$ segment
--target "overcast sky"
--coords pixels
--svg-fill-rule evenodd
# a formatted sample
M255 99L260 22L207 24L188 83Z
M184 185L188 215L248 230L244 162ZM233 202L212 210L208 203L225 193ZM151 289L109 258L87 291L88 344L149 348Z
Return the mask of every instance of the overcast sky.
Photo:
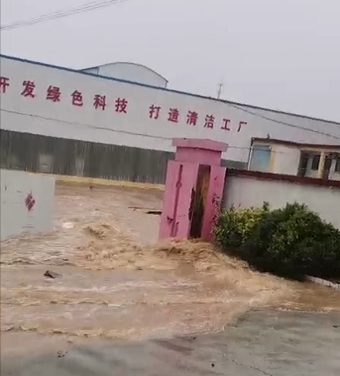
M13 56L74 68L88 67L116 61L129 61L144 64L166 77L171 88L212 96L216 96L218 83L224 81L222 98L230 100L339 121L340 123L340 0L128 0L110 7L34 26L1 32L1 53ZM91 0L1 0L1 25L15 21L87 3Z

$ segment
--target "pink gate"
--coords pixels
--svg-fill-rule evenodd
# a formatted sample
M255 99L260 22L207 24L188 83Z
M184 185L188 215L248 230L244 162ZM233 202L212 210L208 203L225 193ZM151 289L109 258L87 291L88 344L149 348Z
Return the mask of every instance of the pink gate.
M177 148L175 161L169 161L168 165L166 181L166 187L164 195L159 237L161 239L169 238L186 239L192 237L202 237L207 240L212 240L212 229L214 224L214 220L220 208L223 192L226 169L220 166L222 152L227 150L227 145L217 142L207 140L183 139L175 139L173 143Z
M189 238L189 233L191 221L190 205L192 205L193 195L196 183L198 164L188 163L182 163L174 161L169 161L166 180L166 189L163 202L163 206L160 229L160 238L167 238L171 237L181 239Z

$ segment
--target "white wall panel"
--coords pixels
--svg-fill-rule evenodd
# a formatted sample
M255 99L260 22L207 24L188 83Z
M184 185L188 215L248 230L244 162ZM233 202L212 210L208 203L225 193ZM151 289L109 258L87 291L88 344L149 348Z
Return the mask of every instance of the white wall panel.
M54 197L55 181L55 177L30 174L24 171L6 170L0 169L1 199L1 240L24 233L43 233L53 230L52 214ZM31 200L26 199L31 193ZM32 208L28 207L31 202Z
M314 185L308 185L283 181L262 179L246 176L229 176L226 181L224 197L224 207L229 209L232 205L237 208L260 207L267 201L272 209L282 208L288 203L298 202L300 204L305 204L313 211L319 214L322 219L332 224L336 227L340 229L340 188L318 186Z

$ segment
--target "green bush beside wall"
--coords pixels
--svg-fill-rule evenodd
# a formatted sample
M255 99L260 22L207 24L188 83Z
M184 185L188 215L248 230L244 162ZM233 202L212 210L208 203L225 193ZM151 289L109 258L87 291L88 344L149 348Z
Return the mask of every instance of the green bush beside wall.
M249 262L249 264L264 272L270 272L282 276L300 279L305 275L310 275L323 278L334 278L340 276L340 232L331 225L321 220L318 214L311 211L304 205L296 204L287 204L283 209L271 210L266 202L262 208L237 209L233 208L222 213L219 218L215 230L216 239L225 252L232 253Z

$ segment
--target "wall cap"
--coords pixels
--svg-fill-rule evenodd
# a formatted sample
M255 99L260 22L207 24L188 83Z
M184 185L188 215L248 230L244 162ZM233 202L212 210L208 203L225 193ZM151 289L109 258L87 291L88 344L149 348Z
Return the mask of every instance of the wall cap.
M328 180L315 178L294 176L294 175L277 174L265 172L253 171L249 170L227 169L227 178L231 176L248 177L263 180L281 181L298 184L304 185L315 186L319 186L332 188L336 188L340 189L340 181L332 180Z
M227 149L228 145L224 143L205 139L177 138L173 138L172 145L176 147L187 148L199 149L216 151L217 152L223 152L227 151Z

